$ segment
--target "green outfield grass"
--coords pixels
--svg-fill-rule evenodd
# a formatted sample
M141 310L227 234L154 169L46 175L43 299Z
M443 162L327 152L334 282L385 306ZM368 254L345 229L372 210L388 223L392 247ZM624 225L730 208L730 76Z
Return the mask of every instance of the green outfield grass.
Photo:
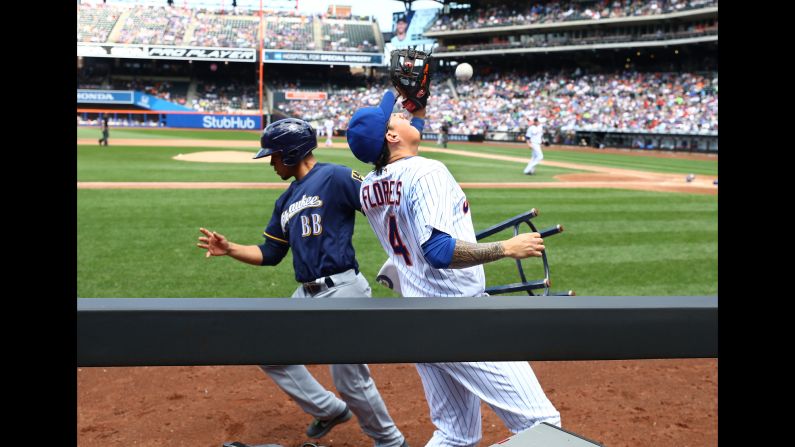
M111 146L114 138L121 139L133 138L136 139L159 139L163 138L176 139L232 140L251 140L255 146L259 139L259 131L189 130L173 129L151 128L135 129L137 128L113 128L111 125L109 137ZM77 127L77 138L93 138L97 139L101 138L101 131L99 127Z
M638 170L645 170L664 173L681 173L686 174L690 173L708 175L717 175L717 160L692 160L623 154L601 153L595 151L591 153L576 152L563 149L550 149L542 147L545 160L562 162L581 163L609 167ZM530 158L531 151L527 146L518 144L514 147L492 146L485 143L480 145L448 144L448 148L477 152L484 152L494 154ZM543 160L538 171L546 170L552 168L543 164ZM424 143L430 147L438 147L437 145Z
M78 146L78 180L83 181L152 181L146 171L157 168L149 163L153 161L160 163L178 154L208 150L231 150L246 151L246 148L231 148L220 146L216 148L176 148L141 147L128 152L130 148L113 145L113 138L158 138L220 140L251 140L250 152L255 153L258 146L257 132L153 129L113 129L111 135L111 146L101 148L93 145ZM544 149L545 160L667 173L717 175L717 160L691 160L593 152L584 153L557 149ZM553 176L563 173L582 172L573 170L540 165L535 176L523 176L522 171L524 166L520 163L461 157L429 152L421 155L445 162L459 181L479 182L484 181L554 181ZM530 150L518 143L514 147L449 143L447 148L475 152L510 156L530 159ZM199 176L219 169L224 177L240 170L242 178L221 180L215 178L190 180L182 178L165 179L161 181L269 181L253 177L247 169L252 167L245 164L236 164L225 167L205 166L197 169ZM358 161L348 151L322 150L323 137L319 143L318 158L322 161L345 164L362 172L368 172L368 166ZM78 138L100 138L99 129L79 127ZM92 168L108 160L99 173L92 172ZM424 141L423 146L438 147L434 142ZM192 169L200 163L173 162L177 164L190 164ZM334 142L345 143L345 138L335 137ZM102 172L107 172L109 179L101 179ZM84 164L90 164L85 168L80 167ZM174 168L178 172L183 169Z
M202 250L195 246L200 225L221 232L237 243L259 244L262 231L267 224L280 190L77 190L78 245L77 280L79 297L261 297L290 296L296 287L290 254L277 267L254 267L226 258L204 259ZM477 231L536 206L542 214L533 221L540 228L563 223L564 233L546 239L554 290L574 289L579 295L713 295L717 293L717 196L599 189L465 189ZM78 181L222 181L279 182L268 163L254 164L191 163L171 160L175 154L209 150L205 148L143 147L113 146L113 136L122 130L111 129L111 147L77 146ZM522 176L523 164L429 153L425 155L444 161L459 182L490 181L549 181L554 172L576 172L542 165L537 176ZM717 171L717 162L671 165L672 161L691 161L606 154L546 151L547 159L571 156L573 161L663 172L700 172L694 167ZM386 257L364 216L358 216L354 242L362 271L370 281L376 297L396 296L372 280ZM485 265L488 286L519 281L514 261L505 260ZM365 173L370 169L345 150L326 149L321 146L315 153L320 161L341 163ZM225 132L148 130L129 130L133 133L164 132L172 136L216 139ZM517 156L525 153L507 147L448 145L452 147ZM540 259L523 260L529 278L536 279L542 274ZM489 239L508 238L512 233L506 231ZM255 152L257 141L254 133L251 152Z
M209 163L178 161L172 158L180 154L187 154L195 152L224 150L237 151L245 151L245 149L234 148L147 147L119 146L97 147L81 145L77 148L78 161L77 168L77 181L134 181L143 182L166 181L175 182L179 181L236 182L273 182L280 181L266 161L255 163ZM252 158L257 150L251 150Z
M174 160L174 156L196 152L226 150L250 152L253 158L258 146L254 141L252 149L238 148L146 147L142 146L111 146L105 147L82 145L77 146L78 162L77 181L137 181L146 182L159 181L190 182L194 181L209 182L276 182L281 181L274 173L266 160L256 163L205 163ZM523 175L524 164L510 161L492 160L429 152L421 155L444 162L456 178L462 182L525 182L556 181L553 176L565 173L581 172L574 170L548 166L533 176ZM319 161L346 165L364 174L372 170L372 166L358 161L349 150L325 148L321 146L313 152Z
M226 258L204 259L202 250L195 246L200 225L222 233L237 243L258 244L280 190L78 190L78 297L268 297L292 295L295 285L290 255L277 267L254 267ZM542 214L533 221L540 228L563 223L565 232L546 239L554 290L573 289L580 295L704 295L717 294L717 196L608 190L500 190L466 189L477 231L535 206ZM395 296L372 280L386 257L364 216L358 216L354 241L362 272L370 279L376 296ZM504 260L486 266L488 286L519 281L514 261ZM540 259L525 261L529 277L541 275ZM510 236L509 230L488 240Z

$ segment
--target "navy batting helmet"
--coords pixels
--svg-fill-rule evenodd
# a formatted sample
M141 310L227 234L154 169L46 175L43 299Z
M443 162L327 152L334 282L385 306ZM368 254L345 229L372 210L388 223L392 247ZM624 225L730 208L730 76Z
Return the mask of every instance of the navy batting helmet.
M287 166L293 166L297 164L310 152L317 147L317 139L315 129L307 122L299 119L291 118L287 118L270 123L263 131L261 137L261 148L253 158L256 159L270 155L275 152L282 152L282 163Z

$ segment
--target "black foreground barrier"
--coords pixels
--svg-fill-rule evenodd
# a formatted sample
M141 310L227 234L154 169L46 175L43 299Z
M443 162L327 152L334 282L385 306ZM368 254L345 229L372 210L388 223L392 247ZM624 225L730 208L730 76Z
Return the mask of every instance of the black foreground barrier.
M460 361L662 359L667 358L717 358L717 296L620 297L536 297L506 296L473 298L339 298L318 300L281 298L79 298L77 312L77 366L158 366L433 362Z

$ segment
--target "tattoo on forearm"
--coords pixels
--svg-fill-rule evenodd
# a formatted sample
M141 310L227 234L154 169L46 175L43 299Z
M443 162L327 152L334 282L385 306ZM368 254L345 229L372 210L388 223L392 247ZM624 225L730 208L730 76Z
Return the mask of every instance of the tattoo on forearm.
M501 242L485 243L472 243L459 240L456 240L452 260L449 268L457 268L457 269L470 267L494 261L505 257Z

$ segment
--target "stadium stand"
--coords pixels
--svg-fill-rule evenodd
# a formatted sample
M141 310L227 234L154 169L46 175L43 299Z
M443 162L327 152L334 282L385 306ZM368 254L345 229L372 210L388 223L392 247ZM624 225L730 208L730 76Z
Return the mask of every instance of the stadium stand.
M186 105L189 85L189 82L172 81L167 79L135 78L116 76L112 76L110 84L111 88L115 90L132 90L145 93L182 105Z
M219 82L207 81L198 81L197 93L198 97L193 99L187 106L199 111L210 112L225 112L232 113L244 111L258 110L258 91L256 85L247 84L236 81Z
M78 42L173 45L191 45L205 47L256 48L259 31L259 12L233 9L229 11L146 5L126 5L80 4L78 8ZM360 52L380 52L377 24L367 17L360 17L344 19L320 15L304 15L293 12L266 10L264 14L264 49Z
M77 4L78 21L77 28L77 42L95 42L100 43L106 41L121 15L124 9L118 6L101 4L96 5L90 4Z
M191 45L210 47L220 47L253 48L257 47L257 37L259 30L259 17L214 14L209 12L199 11L196 15L190 38L184 44Z
M612 18L646 16L691 10L718 5L718 0L601 0L596 2L556 1L542 3L536 2L528 4L524 2L508 5L503 1L493 6L486 6L469 11L458 11L453 9L450 14L441 14L429 31L444 31L474 29L491 27L523 25Z
M524 35L517 39L511 36L491 37L488 43L459 44L441 45L437 47L436 52L440 53L454 51L471 51L475 50L544 47L550 47L612 43L620 43L651 41L660 41L712 35L717 35L718 29L718 20L704 20L696 22L673 24L657 24L641 26L630 26L617 28L609 27L568 30L557 30L553 32Z
M543 118L550 143L577 145L576 132L636 133L716 135L718 127L717 41L650 47L633 47L631 43L717 35L717 13L712 10L677 19L645 20L635 23L556 26L540 30L516 32L496 31L483 36L442 37L434 54L452 50L462 53L441 56L429 104L426 132L434 133L447 121L452 135L481 136L493 131L511 134L507 141L518 141L532 118ZM249 113L260 108L256 65L224 62L86 58L85 66L78 64L79 88L137 90L190 107L198 112ZM257 13L249 11L219 11L137 6L120 11L119 6L78 5L79 18L88 24L77 38L148 43L180 42L187 46L254 47L260 22ZM319 125L326 117L335 120L335 128L345 130L352 112L363 104L375 105L389 84L384 68L331 65L265 64L264 113L302 118ZM635 16L652 16L674 11L717 6L717 0L604 0L576 2L512 3L529 9L514 8L499 16L483 2L476 2L477 16L454 11L440 18L437 24L465 18L474 28L518 23L536 23ZM332 17L326 14L310 15L271 11L264 16L265 49L360 52L380 52L381 33L371 18ZM506 56L498 50L492 54L467 55L468 50L593 44L625 41L631 45L622 49L552 51ZM458 82L452 77L455 62L471 61L476 74L469 82ZM284 91L325 92L325 100L288 99ZM648 147L639 137L638 146Z
M445 78L434 79L434 97L428 107L428 127L437 132L445 119L451 122L451 133L470 135L482 134L489 130L523 133L532 117L543 117L550 133L561 143L565 134L575 129L658 132L702 132L718 130L718 73L623 72L594 74L572 73L540 73L500 72L457 85L455 94ZM340 117L340 127L345 128L353 110L362 104L376 104L387 84L380 84L369 88L343 89L331 92L327 100L288 101L277 106L283 114L313 121L320 120L330 115Z
M521 73L496 73L456 87L458 100L453 98L437 103L437 111L429 107L431 116L452 115L455 128L463 133L476 133L491 129L510 131L522 131L529 119L539 116L547 119L547 128L559 133L567 130L578 129L665 132L698 132L718 130L717 87L718 73L699 74L695 73L629 72L590 74L573 73L545 73L529 75Z
M94 63L92 64L88 64L78 69L77 75L78 83L78 88L85 89L96 89L109 88L108 78L109 80L110 66L106 63Z
M314 34L314 25L315 21L313 16L292 17L274 17L268 16L265 21L265 29L264 48L269 49L304 50L312 50L316 49Z
M193 18L194 10L172 7L158 7L135 5L124 22L115 41L116 43L139 44L156 44L183 45L186 31Z
M377 45L372 23L365 23L328 19L323 22L322 29L323 51L330 51L361 52L376 52L380 51Z

